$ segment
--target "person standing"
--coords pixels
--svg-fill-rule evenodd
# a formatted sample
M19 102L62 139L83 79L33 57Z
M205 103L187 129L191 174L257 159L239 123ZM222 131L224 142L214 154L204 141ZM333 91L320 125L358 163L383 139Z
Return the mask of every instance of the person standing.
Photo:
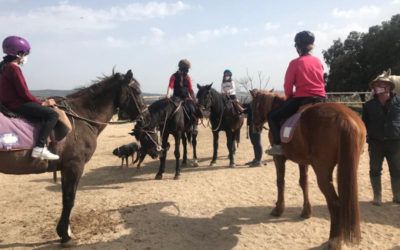
M254 153L254 157L252 161L246 163L245 165L249 165L249 167L257 167L261 166L262 152L263 151L261 141L261 131L259 132L255 131L252 120L253 114L252 115L251 103L248 103L244 104L244 114L247 114L247 122L248 132L253 148Z
M367 129L367 137L368 149L370 160L370 170L369 172L371 185L373 190L373 204L379 206L382 202L382 188L381 179L383 160L386 158L388 164L391 181L391 185L393 194L393 202L400 204L400 97L393 93L395 85L386 72L376 78L370 83L370 87L373 91L374 95L372 99L366 102L363 107L362 117Z

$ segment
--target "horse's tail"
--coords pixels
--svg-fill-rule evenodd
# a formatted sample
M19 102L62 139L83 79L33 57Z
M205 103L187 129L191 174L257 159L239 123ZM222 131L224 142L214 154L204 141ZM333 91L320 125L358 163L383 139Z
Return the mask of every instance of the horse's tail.
M240 139L240 129L237 129L234 133L234 140L235 138L237 149L239 147Z
M343 120L341 126L339 149L338 170L337 176L339 200L340 204L339 217L340 228L343 241L346 243L351 243L358 244L361 238L360 229L360 214L358 198L357 169L365 138L365 132L363 132L362 122L360 126L358 125L354 119L350 118L350 120Z

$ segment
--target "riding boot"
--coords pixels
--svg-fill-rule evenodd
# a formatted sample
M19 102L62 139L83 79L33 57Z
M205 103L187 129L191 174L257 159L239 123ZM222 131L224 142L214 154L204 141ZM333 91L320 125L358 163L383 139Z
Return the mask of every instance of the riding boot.
M393 202L396 203L400 204L400 178L391 178L391 183L393 195Z
M373 191L373 199L372 204L376 206L381 206L382 202L382 196L381 191L382 193L381 181L381 177L379 176L375 177L370 177L370 180Z
M278 155L283 155L283 150L281 145L275 144L274 146L273 144L271 148L266 150L265 152L269 155L273 156Z

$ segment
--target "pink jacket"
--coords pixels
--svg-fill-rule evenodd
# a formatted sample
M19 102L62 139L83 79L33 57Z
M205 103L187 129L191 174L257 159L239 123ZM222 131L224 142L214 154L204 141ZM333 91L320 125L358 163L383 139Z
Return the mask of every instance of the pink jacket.
M324 97L326 96L324 79L323 75L324 71L323 65L317 57L308 54L299 57L291 61L288 67L286 72L284 86L285 94L287 98L296 97L311 97L315 96ZM295 92L292 90L295 85Z

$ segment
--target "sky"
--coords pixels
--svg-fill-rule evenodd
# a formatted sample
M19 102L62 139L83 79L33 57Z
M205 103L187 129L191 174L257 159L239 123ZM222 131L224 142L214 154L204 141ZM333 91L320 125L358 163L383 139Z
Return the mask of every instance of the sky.
M27 38L32 47L28 62L23 69L29 88L33 90L44 89L63 89L67 90L87 85L103 75L110 75L114 67L119 72L124 73L131 68L145 93L165 93L170 75L176 71L178 61L183 58L189 59L193 65L190 74L194 84L213 84L219 90L223 71L229 68L233 73L233 79L240 79L247 76L253 77L253 87L259 87L258 73L262 73L263 83L268 82L268 88L282 89L284 76L288 63L298 56L294 47L294 35L301 30L310 30L315 34L316 38L313 54L323 60L322 51L328 49L337 38L345 39L350 31L367 32L369 27L389 20L394 15L400 13L400 0L329 0L321 1L309 0L299 1L235 0L225 1L221 0L143 1L113 0L64 1L44 0L0 0L0 40L12 34Z

